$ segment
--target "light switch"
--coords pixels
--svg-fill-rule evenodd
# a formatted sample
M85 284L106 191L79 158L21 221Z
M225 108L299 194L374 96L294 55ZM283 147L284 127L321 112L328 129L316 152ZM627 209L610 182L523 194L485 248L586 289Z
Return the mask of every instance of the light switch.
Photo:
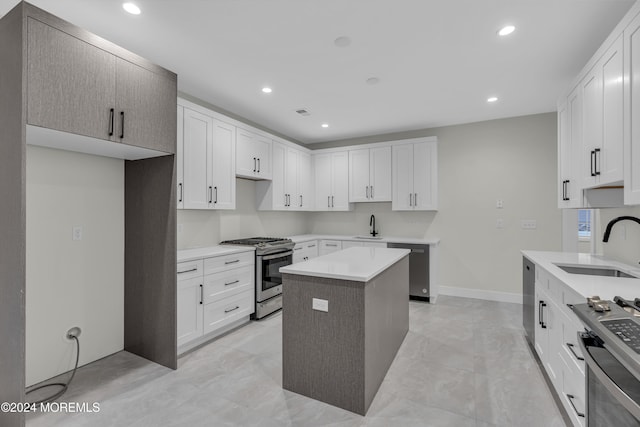
M82 239L82 237L83 231L81 226L74 226L72 230L72 240L75 241L81 241Z
M312 301L312 306L313 310L328 312L328 300L313 298Z
M521 228L524 229L530 229L530 230L538 228L537 227L537 221L535 220L521 220Z
M501 209L505 206L503 206L503 201L502 199L498 199L496 202L496 207L497 209Z

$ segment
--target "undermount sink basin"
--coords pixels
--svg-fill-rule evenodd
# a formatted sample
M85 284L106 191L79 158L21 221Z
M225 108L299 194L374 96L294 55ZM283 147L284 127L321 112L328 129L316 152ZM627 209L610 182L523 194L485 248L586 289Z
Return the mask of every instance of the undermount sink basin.
M383 237L365 236L354 236L355 239L359 239L374 240L381 240L382 238Z
M616 267L601 266L582 266L568 265L556 264L556 266L568 273L573 274L577 274L598 276L602 276L624 278L639 278L636 276L617 269Z

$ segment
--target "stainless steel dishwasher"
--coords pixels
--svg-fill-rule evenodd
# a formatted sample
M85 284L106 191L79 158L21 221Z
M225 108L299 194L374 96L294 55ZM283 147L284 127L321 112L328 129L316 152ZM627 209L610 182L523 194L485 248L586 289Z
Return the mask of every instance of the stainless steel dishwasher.
M429 289L429 244L390 243L386 244L388 248L397 248L410 249L411 251L409 258L410 279L410 299L429 301L430 294Z

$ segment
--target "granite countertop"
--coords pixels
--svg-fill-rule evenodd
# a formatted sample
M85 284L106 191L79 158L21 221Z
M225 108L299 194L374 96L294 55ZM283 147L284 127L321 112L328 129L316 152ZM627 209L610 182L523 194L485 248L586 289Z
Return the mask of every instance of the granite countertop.
M640 268L593 255L581 253L532 251L525 251L521 253L526 257L584 297L597 295L606 300L613 300L615 295L632 300L640 295L640 279L628 278L607 277L567 273L555 264L582 266L600 266L613 267L625 272L640 276Z
M245 246L221 245L214 246L180 250L177 251L177 262L182 262L211 257L251 251L255 251L255 247Z
M355 238L358 236L350 235L339 235L310 234L306 235L288 236L295 243L299 243L312 240L342 240L366 242L381 242L386 243L390 242L399 243L419 244L438 245L441 240L438 238L419 238L401 237L385 236L380 239L360 238Z
M302 262L279 268L281 273L328 278L363 282L367 282L409 254L411 250L405 249L395 249L371 247L354 247L325 255Z

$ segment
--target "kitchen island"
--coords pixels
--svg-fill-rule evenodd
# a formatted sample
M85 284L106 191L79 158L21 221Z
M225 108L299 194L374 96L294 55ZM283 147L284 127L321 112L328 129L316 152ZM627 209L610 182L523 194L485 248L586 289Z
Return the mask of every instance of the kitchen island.
M366 413L408 330L409 324L409 249L354 247L281 268L283 280L283 388L362 415Z

